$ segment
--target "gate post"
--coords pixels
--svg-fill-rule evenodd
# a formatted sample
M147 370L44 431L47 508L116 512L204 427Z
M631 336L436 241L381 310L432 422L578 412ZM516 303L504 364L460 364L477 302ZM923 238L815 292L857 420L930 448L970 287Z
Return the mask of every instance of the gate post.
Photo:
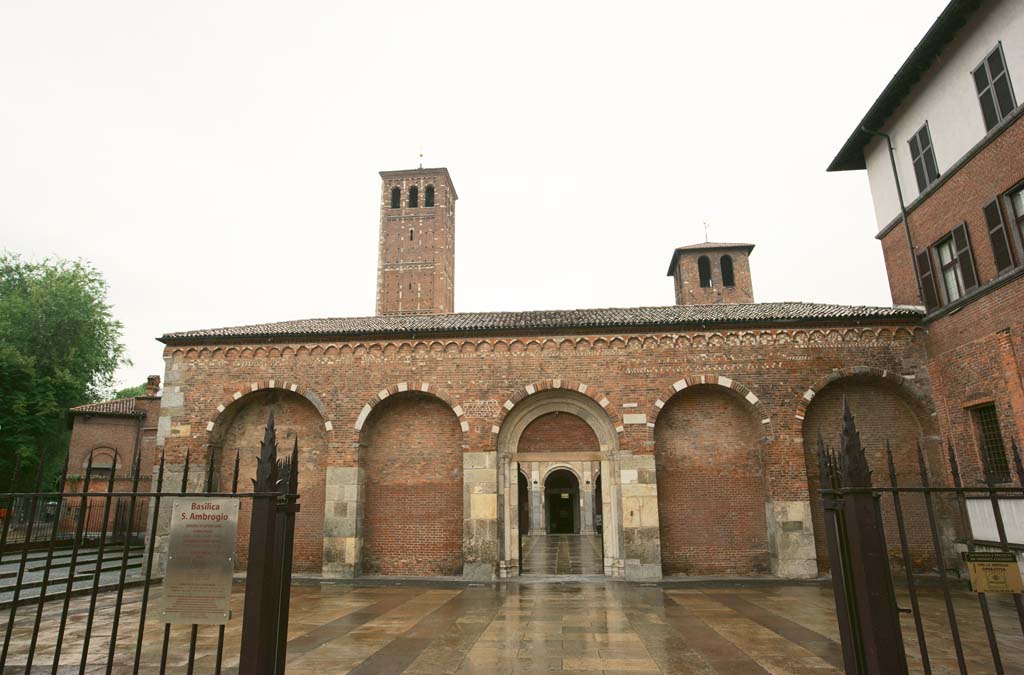
M276 655L279 588L275 583L275 564L274 559L277 517L277 496L253 497L249 541L249 546L239 667L240 675L273 675L277 664ZM256 477L253 481L253 491L260 493L276 493L278 480L277 445L273 415L271 411L257 464Z
M871 474L849 404L844 399L842 432L840 438L839 477L840 487L853 490L841 490L842 529L833 529L828 533L837 537L837 549L845 549L849 567L840 574L833 573L833 585L842 584L853 623L853 630L842 635L845 653L848 640L852 640L860 657L860 665L866 673L887 675L908 672L898 611L888 558L880 506L880 495L871 491Z

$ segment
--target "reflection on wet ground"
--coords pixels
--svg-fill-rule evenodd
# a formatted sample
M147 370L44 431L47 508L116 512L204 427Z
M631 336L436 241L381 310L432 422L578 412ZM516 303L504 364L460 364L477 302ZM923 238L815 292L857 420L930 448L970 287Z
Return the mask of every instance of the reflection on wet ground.
M522 537L522 556L521 575L603 575L602 543L599 536L578 534L553 534L551 535L531 535Z
M288 673L511 673L515 672L768 673L841 673L841 654L829 585L735 584L727 587L630 584L604 580L592 582L467 584L418 582L389 585L318 584L293 586L288 643ZM955 601L970 673L993 672L976 598L970 592L957 590ZM956 672L942 598L935 589L926 589L921 600L934 672ZM1006 672L1024 672L1024 641L1011 604L1005 597L990 596ZM137 627L140 589L131 589L125 593L114 672L129 672ZM113 610L113 596L100 598L89 661L99 673L103 669ZM36 607L31 606L18 611L7 672L22 672ZM75 598L61 663L70 669L79 662L87 598ZM233 597L235 615L226 632L224 673L235 672L241 633L242 588L238 586ZM52 603L45 613L35 665L47 668L52 659L59 603ZM160 660L162 625L156 619L147 621L141 672L156 672ZM199 632L196 673L213 673L217 628L203 626ZM168 672L185 672L189 626L172 627ZM904 615L904 633L912 672L921 672L912 618Z

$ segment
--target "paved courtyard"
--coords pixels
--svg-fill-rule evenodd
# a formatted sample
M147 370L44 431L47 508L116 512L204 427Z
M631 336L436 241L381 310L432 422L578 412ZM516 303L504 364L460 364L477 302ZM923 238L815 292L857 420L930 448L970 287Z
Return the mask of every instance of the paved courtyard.
M821 675L841 671L841 656L829 587L820 585L747 585L724 588L635 585L613 582L530 583L526 582L472 586L439 583L391 585L310 584L293 586L287 673L511 673L515 672L640 673L785 673ZM971 673L992 672L976 598L966 591L957 591L956 603ZM956 672L940 594L927 592L923 603L934 673ZM1006 672L1024 672L1024 640L1009 602L992 597ZM114 672L129 672L141 593L137 587L126 592ZM61 669L77 673L87 599L74 598ZM6 672L23 672L35 606L19 610ZM100 597L90 662L101 673L108 644L113 596ZM50 603L45 613L35 664L49 672L56 630L57 603ZM240 641L242 588L235 587L235 617L226 632L224 673L235 671ZM152 619L147 623L142 672L156 672L160 656L162 625ZM197 673L213 672L217 629L204 626L199 632ZM175 626L171 633L169 672L185 671L189 626ZM904 629L913 672L920 672L912 621L906 616Z

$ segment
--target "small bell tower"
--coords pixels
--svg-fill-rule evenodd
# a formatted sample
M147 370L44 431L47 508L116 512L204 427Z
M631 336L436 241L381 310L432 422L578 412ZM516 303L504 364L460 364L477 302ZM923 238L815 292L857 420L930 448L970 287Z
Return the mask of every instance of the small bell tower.
M376 312L377 316L450 313L454 311L454 273L455 203L458 198L447 168L421 168L417 169L379 172L382 180Z
M755 245L746 243L728 243L707 242L678 248L674 251L667 274L674 277L676 305L734 304L753 303L754 299L749 263L749 256Z

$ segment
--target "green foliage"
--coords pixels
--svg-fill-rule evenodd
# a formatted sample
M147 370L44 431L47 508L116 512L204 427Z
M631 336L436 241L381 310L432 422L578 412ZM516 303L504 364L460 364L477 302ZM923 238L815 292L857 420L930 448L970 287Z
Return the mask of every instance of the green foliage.
M112 397L114 399L118 399L133 398L145 395L147 390L147 386L145 382L136 386L125 388L115 391Z
M110 390L115 369L126 362L121 342L122 324L113 317L107 300L107 285L100 273L84 262L58 259L28 262L15 255L1 253L0 258L0 490L6 490L20 458L15 489L28 489L32 483L39 458L46 449L45 475L50 482L60 472L69 438L66 422L67 408L103 398Z

